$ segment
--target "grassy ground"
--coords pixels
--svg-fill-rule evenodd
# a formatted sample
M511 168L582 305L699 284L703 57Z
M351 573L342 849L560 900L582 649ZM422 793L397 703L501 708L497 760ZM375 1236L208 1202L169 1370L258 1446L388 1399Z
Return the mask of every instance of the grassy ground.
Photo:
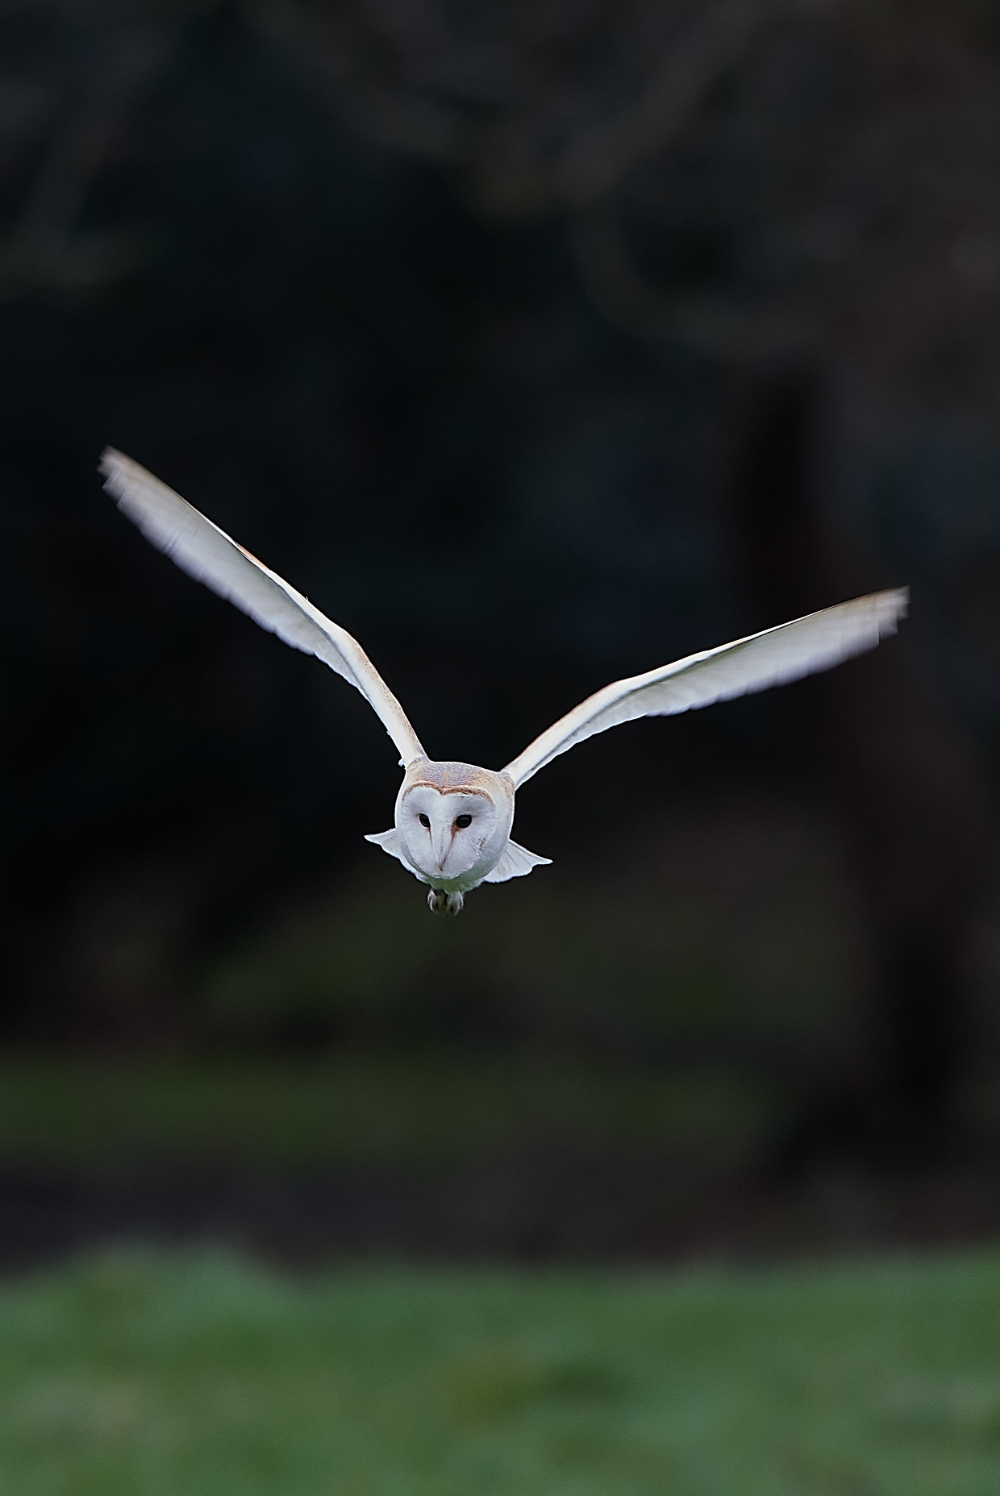
M110 1168L152 1163L294 1168L347 1163L449 1163L538 1141L568 1139L585 1146L676 1145L686 1149L740 1151L770 1118L774 1107L750 1082L709 1074L685 1078L600 1070L580 1064L533 1064L429 1055L395 1058L356 1056L310 1062L162 1059L107 1061L15 1055L0 1058L0 1159L36 1165Z
M988 1255L738 1273L711 1270L649 1275L362 1267L295 1281L225 1256L130 1253L84 1261L0 1288L0 1490L23 1496L480 1496L891 1496L994 1496L1000 1488L1000 1258Z

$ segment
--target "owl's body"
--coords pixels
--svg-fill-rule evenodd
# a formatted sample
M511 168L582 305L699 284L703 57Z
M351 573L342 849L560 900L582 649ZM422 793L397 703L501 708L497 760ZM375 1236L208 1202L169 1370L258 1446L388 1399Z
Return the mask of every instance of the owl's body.
M400 705L356 640L160 481L126 456L108 447L100 467L120 508L159 549L293 647L317 656L364 694L396 745L405 774L396 800L394 829L367 836L429 887L428 903L433 911L458 914L465 894L485 882L504 882L548 861L511 841L516 790L551 760L599 731L642 716L670 715L767 688L827 668L875 646L906 611L906 589L876 592L606 686L557 721L502 770L495 771L458 761L431 761Z
M529 872L533 866L548 862L510 840L515 800L515 783L506 771L497 772L457 761L435 762L421 757L408 765L396 801L394 830L366 837L397 859L432 891L427 899L432 910L455 914L461 909L464 895L484 882L500 882Z

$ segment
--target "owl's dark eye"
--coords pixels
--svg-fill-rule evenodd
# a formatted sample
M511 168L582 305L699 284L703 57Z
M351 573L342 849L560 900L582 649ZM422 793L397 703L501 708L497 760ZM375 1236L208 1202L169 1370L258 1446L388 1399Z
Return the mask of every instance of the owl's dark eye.
M430 827L430 821L428 816L423 813L419 813L418 818L421 825L428 828Z
M462 814L457 817L454 824L455 824L456 828L463 829L469 826L471 823L472 818L470 814Z

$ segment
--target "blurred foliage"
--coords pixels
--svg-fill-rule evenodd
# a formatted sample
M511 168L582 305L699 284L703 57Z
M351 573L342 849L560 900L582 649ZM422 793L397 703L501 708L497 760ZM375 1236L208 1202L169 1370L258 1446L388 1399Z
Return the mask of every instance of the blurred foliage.
M648 1142L697 1156L700 1171L748 1154L775 1116L775 1103L762 1087L721 1071L667 1077L569 1062L456 1057L428 1053L396 1057L352 1055L309 1063L290 1061L152 1059L136 1062L21 1056L0 1062L0 1158L7 1169L29 1166L91 1178L178 1169L281 1169L297 1172L340 1166L420 1167L483 1162L525 1148L572 1146L598 1152Z
M135 1253L100 1257L4 1287L0 1293L0 1474L22 1496L124 1496L140 1489L161 1496L315 1496L332 1491L447 1496L470 1492L638 1496L776 1496L850 1491L902 1496L991 1496L1000 1478L1000 1373L997 1366L998 1262L992 1255L757 1272L700 1271L672 1275L349 1269L306 1281L291 1281L221 1254L173 1255Z

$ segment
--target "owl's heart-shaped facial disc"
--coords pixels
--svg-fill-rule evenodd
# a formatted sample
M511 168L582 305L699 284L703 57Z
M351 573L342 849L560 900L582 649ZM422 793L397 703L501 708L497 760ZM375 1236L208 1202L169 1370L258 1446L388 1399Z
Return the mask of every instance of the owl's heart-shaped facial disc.
M513 796L499 776L469 765L431 763L426 760L408 772L396 804L396 828L406 860L432 886L452 889L476 883L494 866L507 842L513 817Z

